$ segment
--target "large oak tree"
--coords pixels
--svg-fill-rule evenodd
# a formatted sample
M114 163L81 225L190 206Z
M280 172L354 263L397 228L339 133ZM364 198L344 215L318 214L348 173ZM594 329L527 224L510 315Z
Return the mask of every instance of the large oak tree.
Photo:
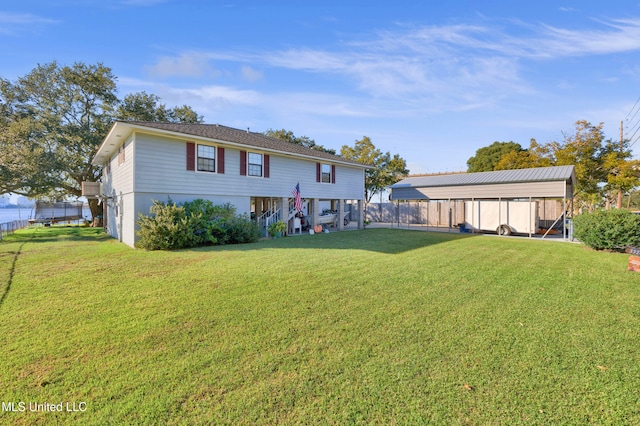
M86 181L95 182L100 178L101 170L90 163L114 119L148 121L202 122L202 117L186 105L170 109L160 103L159 97L143 92L129 95L121 102L117 97L117 80L111 69L100 63L93 65L77 63L71 66L62 66L54 62L44 65L39 65L26 75L13 82L0 78L0 193L11 192L33 198L47 198L58 199L81 196L81 182ZM100 215L102 210L97 200L89 200L92 216Z

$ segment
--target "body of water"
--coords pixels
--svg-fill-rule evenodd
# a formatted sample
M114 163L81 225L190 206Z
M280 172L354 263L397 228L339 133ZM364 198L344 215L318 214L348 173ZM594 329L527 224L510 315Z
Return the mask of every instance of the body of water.
M34 217L35 213L35 207L31 208L0 208L0 224L5 223L11 222L17 220L25 220ZM88 206L85 206L83 210L83 216L89 220L91 220L91 214Z

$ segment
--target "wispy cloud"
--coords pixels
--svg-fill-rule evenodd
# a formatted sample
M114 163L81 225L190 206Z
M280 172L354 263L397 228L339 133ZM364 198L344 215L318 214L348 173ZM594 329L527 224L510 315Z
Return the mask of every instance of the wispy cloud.
M242 66L241 69L241 74L243 78L247 81L252 82L258 81L263 79L264 77L263 73L248 66Z
M579 56L616 53L640 50L640 19L620 19L601 22L605 29L583 31L566 29L548 26L542 26L543 37L540 41L545 45L539 45L532 51L541 56L548 57Z
M0 33L9 34L15 34L21 31L27 30L44 25L55 24L60 21L27 13L25 14L8 13L0 11Z
M211 76L216 74L215 70L209 63L208 58L203 54L186 52L176 57L166 56L161 57L155 65L147 67L147 71L151 76L164 78L165 77L194 77Z
M231 104L243 105L267 102L279 103L284 99L299 109L312 108L314 113L324 115L375 116L382 111L391 115L398 111L416 114L436 110L462 111L489 107L511 96L535 94L537 90L524 75L523 70L537 62L559 60L569 57L601 55L640 49L640 19L596 21L594 28L579 30L513 22L500 26L492 22L485 25L447 25L408 28L400 26L393 31L378 32L366 41L344 42L331 49L317 49L303 46L296 48L256 52L244 51L225 51L186 53L173 57L164 57L147 70L153 76L200 76L214 72L211 63L240 63L240 77L250 81L263 78L263 73L255 70L273 68L299 73L295 81L302 81L288 93L264 94L216 86L207 86L194 90L190 95L207 99L212 105ZM359 93L350 99L342 96L338 88L328 88L334 95L308 93L316 74L336 79L337 85L349 85L358 89Z

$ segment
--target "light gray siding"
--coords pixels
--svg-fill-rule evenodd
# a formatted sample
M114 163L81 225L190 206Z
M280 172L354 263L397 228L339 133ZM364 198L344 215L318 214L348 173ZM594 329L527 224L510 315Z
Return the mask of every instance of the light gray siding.
M109 159L109 168L105 167L103 174L103 193L106 197L105 224L110 235L131 246L136 242L137 220L139 214L148 214L154 200L166 202L168 197L178 203L199 198L207 199L217 204L232 203L239 214L251 213L251 197L292 199L292 189L299 183L303 198L359 200L364 198L364 169L347 165L335 164L335 184L316 182L317 161L274 152L267 152L249 148L245 151L270 155L269 177L240 176L240 147L210 143L210 145L224 148L224 173L207 173L187 170L187 139L183 140L142 133L134 133L124 143L124 162L117 152Z
M173 202L180 203L194 200L193 196L184 194L174 195L159 192L157 193L143 193L137 192L135 195L135 208L137 212L148 215L154 200L165 202L167 201L167 196L170 195ZM227 203L234 205L238 214L250 213L250 197L228 196L210 196L204 195L197 197L209 200L217 205L221 205Z
M103 194L107 197L105 201L107 204L104 222L108 232L111 236L124 242L124 236L127 226L122 222L127 220L122 209L127 206L133 206L133 196L134 180L132 179L135 160L134 147L135 143L133 138L129 137L123 144L124 152L124 162L117 152L109 159L109 167L103 167ZM127 197L128 200L125 204L124 198Z
M336 164L336 184L316 183L316 162L269 152L248 149L247 152L256 152L270 155L270 177L240 176L240 148L222 145L225 149L225 174L190 171L186 170L186 140L182 141L138 133L135 137L135 191L145 193L168 194L172 196L182 195L230 197L234 196L247 197L255 196L268 197L291 197L291 191L298 182L303 198L350 199L364 199L364 169Z

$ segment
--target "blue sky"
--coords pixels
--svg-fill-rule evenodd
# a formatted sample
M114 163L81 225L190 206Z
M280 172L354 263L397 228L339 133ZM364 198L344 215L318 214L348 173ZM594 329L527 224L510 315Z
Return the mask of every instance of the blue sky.
M466 170L466 161L479 148L497 141L515 141L528 148L530 137L541 143L563 139L563 133L571 133L577 120L605 123L606 136L617 141L621 119L627 136L635 135L640 119L636 102L640 96L640 1L441 1L337 1L309 2L285 1L58 0L24 1L0 4L0 77L14 81L37 66L55 60L64 65L102 62L118 76L119 96L143 90L160 96L168 106L187 104L205 116L205 121L255 131L283 128L314 139L318 144L337 149L367 135L378 148L406 158L411 173L440 172ZM640 143L633 146L640 153Z

